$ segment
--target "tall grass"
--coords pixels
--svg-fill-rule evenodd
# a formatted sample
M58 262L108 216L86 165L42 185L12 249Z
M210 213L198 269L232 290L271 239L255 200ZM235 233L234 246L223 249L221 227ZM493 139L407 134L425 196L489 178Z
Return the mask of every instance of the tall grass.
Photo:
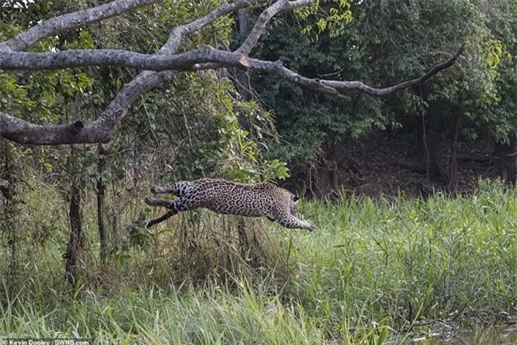
M39 252L38 257L25 267L24 285L16 299L0 302L0 335L11 337L48 337L65 336L92 337L100 343L143 344L362 344L405 343L409 338L439 332L455 326L465 330L507 321L514 315L517 296L517 191L494 184L482 184L476 194L461 196L436 195L424 200L400 196L395 200L383 198L377 200L346 196L340 205L308 203L301 205L301 213L319 226L314 233L285 229L268 221L252 221L251 225L259 233L262 251L248 253L224 269L224 278L213 270L205 272L210 278L201 283L175 277L182 269L166 258L174 257L172 242L180 240L176 235L185 229L185 219L168 224L173 229L155 236L156 242L146 249L131 249L129 258L114 263L109 269L98 273L102 283L79 285L70 293L64 281L57 251ZM219 238L217 245L204 253L212 253L210 259L219 262L217 248L225 247L224 252L235 250L228 238ZM189 256L182 263L195 266L201 259L192 251L176 254ZM233 222L232 218L202 213L218 222ZM193 229L190 235L199 239L210 228ZM481 344L487 336L475 331ZM252 264L251 260L258 256L263 258ZM268 233L260 232L264 225ZM8 283L3 278L1 288Z

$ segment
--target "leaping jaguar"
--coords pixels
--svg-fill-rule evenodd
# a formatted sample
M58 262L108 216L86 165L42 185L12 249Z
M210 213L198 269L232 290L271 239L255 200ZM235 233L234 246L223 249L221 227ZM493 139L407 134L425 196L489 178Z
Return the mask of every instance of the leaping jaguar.
M310 221L297 218L296 196L285 189L270 183L241 184L220 179L205 178L193 181L178 181L167 187L152 187L151 192L155 194L170 193L180 198L174 201L146 197L145 201L148 205L166 207L170 210L161 217L152 220L146 225L149 227L164 221L182 211L193 210L199 208L206 208L218 213L252 217L265 216L272 221L276 221L286 228L299 228L311 231L315 229L315 225Z

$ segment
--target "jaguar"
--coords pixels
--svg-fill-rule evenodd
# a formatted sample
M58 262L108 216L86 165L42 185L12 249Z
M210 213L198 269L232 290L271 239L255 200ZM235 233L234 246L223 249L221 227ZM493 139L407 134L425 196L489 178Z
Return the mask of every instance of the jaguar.
M203 208L222 214L227 214L240 216L255 217L266 216L270 221L275 221L287 228L298 228L313 231L316 226L310 221L297 218L297 209L296 202L299 198L289 191L274 184L266 182L249 184L244 184L220 179L204 178L192 181L179 181L165 187L155 186L150 189L153 194L163 194L170 193L180 198L175 201L146 197L145 201L149 206L162 207L168 208L168 212L162 216L152 220L147 224L147 228L164 221L180 212Z

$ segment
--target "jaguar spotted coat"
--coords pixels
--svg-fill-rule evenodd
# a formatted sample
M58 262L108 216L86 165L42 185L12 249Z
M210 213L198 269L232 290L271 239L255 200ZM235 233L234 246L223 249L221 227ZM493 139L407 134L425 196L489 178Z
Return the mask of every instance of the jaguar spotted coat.
M315 229L315 225L311 222L297 218L297 211L296 202L298 198L287 190L270 183L241 184L219 179L205 178L193 181L180 181L166 187L152 187L151 192L155 194L171 193L180 199L172 201L148 197L144 200L148 205L166 207L170 210L162 216L151 221L146 225L149 227L164 221L181 211L193 210L199 208L206 208L218 213L252 217L264 216L272 221L276 221L286 228L299 228L311 231Z

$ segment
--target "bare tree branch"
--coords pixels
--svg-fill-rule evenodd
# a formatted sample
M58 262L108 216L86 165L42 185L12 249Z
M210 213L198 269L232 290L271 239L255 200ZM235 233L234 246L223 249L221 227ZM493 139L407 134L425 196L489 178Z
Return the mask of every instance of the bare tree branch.
M437 65L420 77L411 80L405 81L389 87L381 88L375 88L367 85L359 81L336 81L322 80L321 82L330 87L340 90L357 90L375 96L384 96L395 92L399 90L423 83L441 71L453 65L465 50L466 46L464 43L462 46L458 48L454 54L447 60Z
M383 88L375 88L358 81L343 81L319 79L315 79L304 77L282 65L281 61L273 62L250 58L246 58L245 64L250 70L263 73L276 75L281 78L292 82L300 86L312 89L316 91L326 93L348 101L351 99L339 91L359 91L374 96L385 96L400 90L424 83L426 81L443 70L455 64L457 60L467 47L463 44L447 60L438 64L420 77ZM212 63L205 64L207 65L193 66L197 69L212 69L224 67L220 64Z
M10 140L21 144L40 145L53 145L87 143L106 143L110 141L116 131L118 126L134 101L143 94L157 86L171 80L174 75L170 70L163 72L144 72L128 84L126 84L110 104L97 119L89 125L85 126L83 122L77 121L71 124L55 125L38 125L27 122L4 113L0 112L0 136Z
M66 142L81 132L84 126L80 121L78 121L72 124L62 125L35 125L11 116L5 113L0 112L0 133L5 138L18 143L31 143L35 136L38 141L47 142Z
M385 88L375 88L358 81L342 81L313 79L304 77L283 66L280 61L272 62L249 58L239 52L229 52L207 47L176 55L150 55L118 50L71 50L53 53L0 52L0 68L7 69L60 69L72 67L91 66L107 66L112 65L157 71L171 70L178 71L192 71L201 69L195 64L208 64L202 69L230 67L246 68L260 72L276 75L300 85L339 96L339 90L357 90L375 96L382 96L424 82L442 70L453 65L466 47L462 46L447 60L441 63L420 77Z
M44 21L7 41L0 43L0 51L5 50L11 50L16 51L25 50L44 39L66 31L72 29L85 26L85 25L118 15L135 9L142 6L158 2L159 0L116 0L116 1L82 11L66 14Z
M185 71L192 70L194 64L199 63L216 62L230 66L237 66L243 64L239 61L242 55L206 47L175 55L163 55L165 54L152 55L137 53L129 51L110 49L82 50L69 50L52 53L6 52L0 52L0 69L9 70L46 70L63 69L76 67L95 66L120 66L145 70L161 71L168 70Z

